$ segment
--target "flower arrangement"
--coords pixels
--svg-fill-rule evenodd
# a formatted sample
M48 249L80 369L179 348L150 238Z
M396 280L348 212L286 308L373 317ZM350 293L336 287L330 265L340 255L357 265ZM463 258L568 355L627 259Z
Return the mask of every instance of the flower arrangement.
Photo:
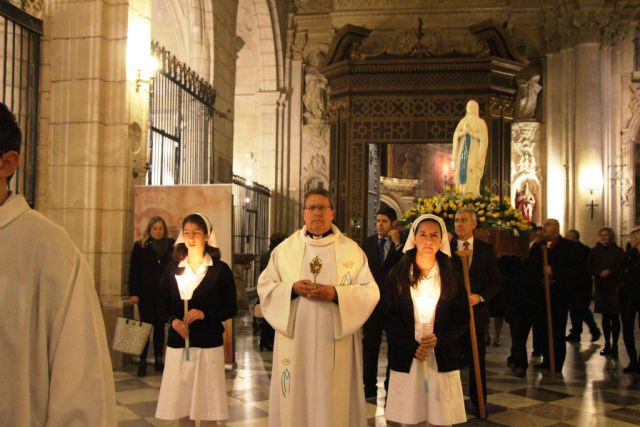
M488 194L483 194L479 197L474 197L471 193L463 194L455 187L447 185L444 193L437 193L429 198L418 198L417 204L404 213L399 222L405 225L411 224L415 219L424 214L431 213L443 218L449 231L454 231L454 219L456 211L463 206L467 206L475 210L478 220L478 228L490 228L511 231L514 236L518 236L520 231L530 230L531 226L519 210L512 207L510 198L506 195L501 199L498 195Z

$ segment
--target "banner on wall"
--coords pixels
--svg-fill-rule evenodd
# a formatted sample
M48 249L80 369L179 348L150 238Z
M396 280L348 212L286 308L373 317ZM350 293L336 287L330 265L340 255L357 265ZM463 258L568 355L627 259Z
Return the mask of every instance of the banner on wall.
M174 186L135 186L134 221L134 239L141 239L148 221L153 216L161 216L165 221L169 230L169 236L175 239L180 232L182 221L187 215L195 212L204 213L211 220L221 254L221 259L231 267L232 263L232 249L233 211L232 184L208 184L204 185ZM230 319L225 324L224 344L225 356L225 364L235 364L233 325Z

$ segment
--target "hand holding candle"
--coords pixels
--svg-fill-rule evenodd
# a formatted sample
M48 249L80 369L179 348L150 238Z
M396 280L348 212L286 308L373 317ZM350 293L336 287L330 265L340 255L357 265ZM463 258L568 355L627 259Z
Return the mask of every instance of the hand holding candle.
M188 302L191 298L197 282L197 276L187 267L182 275L175 275L181 298L183 301L183 311L184 309L183 324L186 329L185 346L185 360L190 360L189 353L190 345L188 333L188 324L192 322L187 322L189 310L188 307Z

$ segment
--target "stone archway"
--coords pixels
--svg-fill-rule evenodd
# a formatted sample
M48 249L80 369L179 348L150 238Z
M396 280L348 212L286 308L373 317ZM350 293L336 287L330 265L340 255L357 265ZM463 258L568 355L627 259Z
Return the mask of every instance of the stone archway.
M239 0L238 7L236 34L236 71L234 105L234 156L233 169L235 174L260 183L271 189L275 188L276 182L277 146L279 126L279 108L282 102L282 94L279 90L282 86L282 52L277 21L277 14L272 13L271 2L264 0Z

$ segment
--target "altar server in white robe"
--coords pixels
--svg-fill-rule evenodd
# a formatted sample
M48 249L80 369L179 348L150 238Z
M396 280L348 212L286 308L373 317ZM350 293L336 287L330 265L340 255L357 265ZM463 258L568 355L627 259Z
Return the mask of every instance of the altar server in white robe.
M21 135L14 117L4 104L0 104L0 310L3 319L0 325L0 426L45 426L49 427L116 426L114 382L107 344L104 323L90 270L79 251L63 229L29 207L24 197L7 191L7 184L18 167Z
M379 299L379 290L372 276L364 253L356 243L342 234L332 222L335 216L329 193L317 188L308 192L305 196L303 211L305 226L294 233L273 251L268 265L259 278L258 291L264 316L276 331L269 403L269 426L274 427L326 427L343 426L358 427L366 425L366 414L362 380L362 362L360 329L372 312Z

